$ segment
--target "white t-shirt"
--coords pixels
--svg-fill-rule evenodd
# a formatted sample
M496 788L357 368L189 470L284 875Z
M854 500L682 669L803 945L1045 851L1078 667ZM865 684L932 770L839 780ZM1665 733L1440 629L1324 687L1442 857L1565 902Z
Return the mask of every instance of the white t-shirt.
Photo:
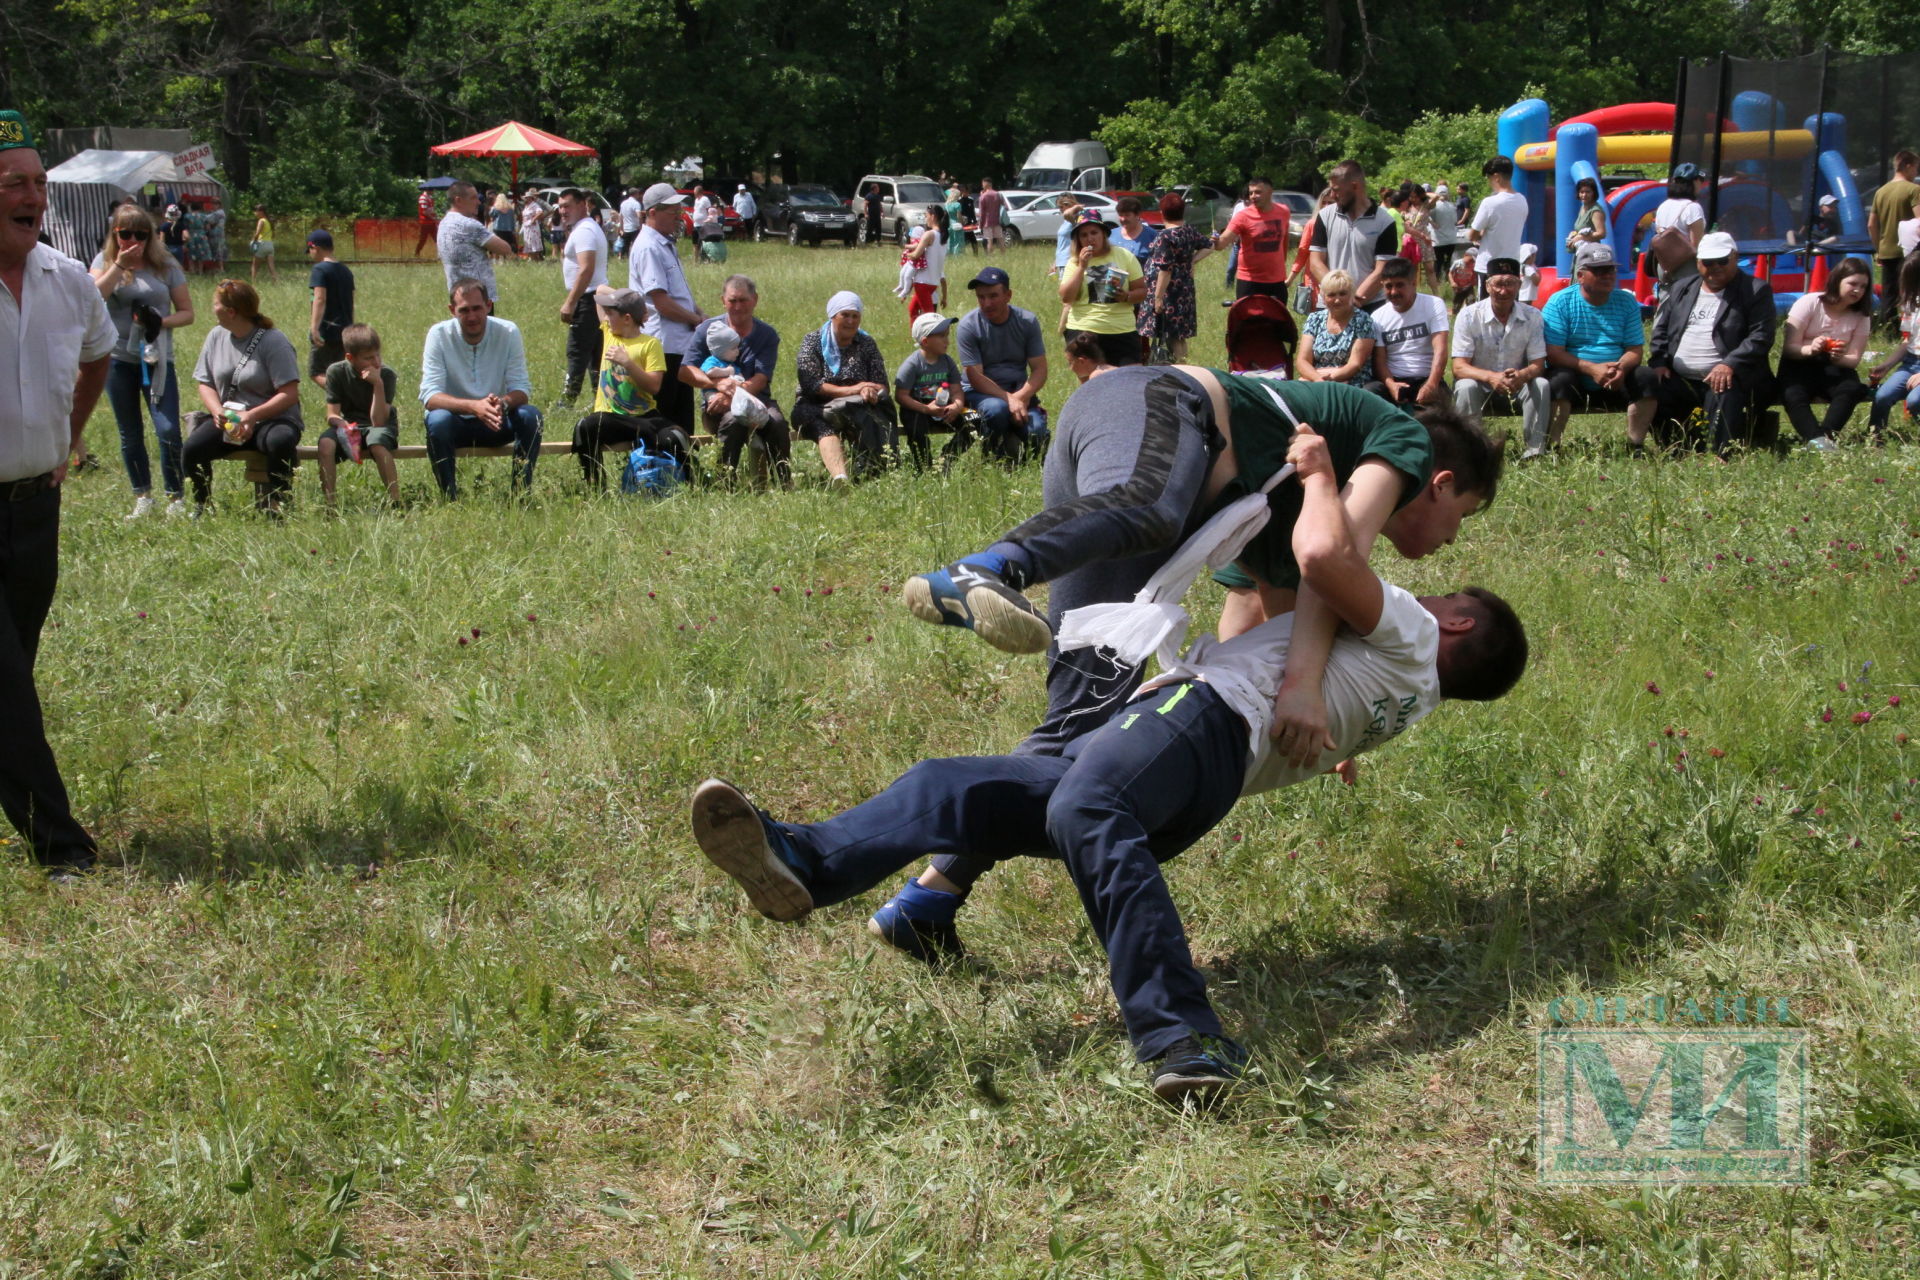
M1398 380L1426 380L1435 370L1431 340L1432 334L1449 332L1449 309L1437 296L1417 293L1408 310L1402 313L1390 304L1371 312L1379 343L1385 350L1389 375Z
M1653 229L1655 234L1670 227L1676 227L1685 233L1692 226L1705 224L1706 216L1702 207L1696 200L1669 198L1662 201L1655 211Z
M640 201L629 195L619 205L619 215L622 234L629 237L636 233L642 220L642 210Z
M1378 626L1364 638L1344 628L1336 636L1328 658L1322 686L1333 748L1305 767L1295 768L1273 753L1269 735L1273 704L1286 663L1294 614L1282 615L1224 643L1207 634L1195 640L1181 660L1144 684L1142 693L1172 682L1195 679L1209 684L1247 722L1251 752L1242 794L1254 794L1306 780L1355 755L1381 745L1424 717L1441 702L1437 670L1439 623L1410 593L1383 581L1383 608Z
M1920 216L1900 223L1897 228L1897 237L1902 257L1920 249Z
M1709 290L1703 283L1694 304L1687 317L1685 327L1675 348L1672 359L1673 368L1685 377L1703 379L1720 360L1714 337L1714 327L1725 304L1722 292Z
M563 282L570 293L573 289L580 270L578 255L584 252L596 254L591 276L582 296L607 283L607 271L609 248L604 231L595 219L589 216L580 218L569 232L562 254Z
M29 252L23 271L21 296L16 298L8 287L0 283L0 481L26 480L53 470L68 458L71 436L69 419L79 367L109 355L118 337L101 294L82 264L48 246L36 244Z
M1470 226L1482 232L1476 256L1476 269L1484 274L1488 259L1504 257L1519 259L1529 205L1524 197L1513 191L1497 191L1484 198L1475 211Z
M710 197L703 195L695 200L692 216L692 222L697 227L705 227L715 219L715 208L714 203Z
M917 284L938 285L944 274L944 261L946 254L946 240L937 230L922 231L922 235L931 237L924 260L914 271L913 282Z

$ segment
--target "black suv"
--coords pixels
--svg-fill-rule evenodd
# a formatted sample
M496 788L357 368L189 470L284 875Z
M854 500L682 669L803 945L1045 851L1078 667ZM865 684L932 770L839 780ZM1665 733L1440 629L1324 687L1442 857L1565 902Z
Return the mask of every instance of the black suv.
M837 239L848 246L855 245L860 219L833 190L824 186L800 184L788 187L770 189L761 202L756 239L784 235L789 244L797 246L805 242L818 244L827 239Z

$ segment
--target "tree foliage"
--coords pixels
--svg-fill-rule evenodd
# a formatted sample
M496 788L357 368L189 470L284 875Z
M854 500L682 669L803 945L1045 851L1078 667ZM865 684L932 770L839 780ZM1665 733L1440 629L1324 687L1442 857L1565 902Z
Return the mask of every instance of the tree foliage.
M538 173L604 185L649 177L682 154L701 154L713 170L848 184L868 170L1006 176L1036 141L1100 135L1140 180L1234 180L1260 169L1286 185L1309 186L1329 161L1352 154L1371 166L1454 174L1486 119L1536 84L1560 115L1615 101L1668 96L1681 57L1797 55L1825 43L1871 53L1913 44L1910 24L1869 0L1702 0L1679 8L1654 0L1465 0L1439 7L1413 0L1324 0L1286 8L1264 0L1006 0L994 5L923 0L318 0L49 0L0 7L0 97L44 126L179 126L215 143L227 182L276 204L403 213L405 179L447 170L428 146L514 118L591 144L601 159L571 168L541 161ZM500 179L507 165L459 160L458 171Z

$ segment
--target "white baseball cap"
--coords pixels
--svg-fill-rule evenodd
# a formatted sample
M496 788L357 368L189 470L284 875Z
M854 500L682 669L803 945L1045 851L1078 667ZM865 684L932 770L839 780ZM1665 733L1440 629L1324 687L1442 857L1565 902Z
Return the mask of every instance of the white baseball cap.
M951 319L935 313L924 313L915 319L911 328L912 338L917 343L930 336L944 332L954 323Z
M1700 260L1708 260L1732 258L1737 254L1737 244L1733 236L1724 232L1713 232L1703 236L1696 250L1696 258Z

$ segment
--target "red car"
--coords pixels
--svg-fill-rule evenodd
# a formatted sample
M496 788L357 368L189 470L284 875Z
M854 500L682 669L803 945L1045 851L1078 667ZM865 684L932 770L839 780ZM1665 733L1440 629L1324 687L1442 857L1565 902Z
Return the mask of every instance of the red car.
M709 192L710 197L720 209L721 224L726 235L730 237L742 230L742 219L729 203L730 198L722 198L718 193ZM692 209L695 200L694 187L675 189L686 198L682 208L683 234L692 239L693 231Z

